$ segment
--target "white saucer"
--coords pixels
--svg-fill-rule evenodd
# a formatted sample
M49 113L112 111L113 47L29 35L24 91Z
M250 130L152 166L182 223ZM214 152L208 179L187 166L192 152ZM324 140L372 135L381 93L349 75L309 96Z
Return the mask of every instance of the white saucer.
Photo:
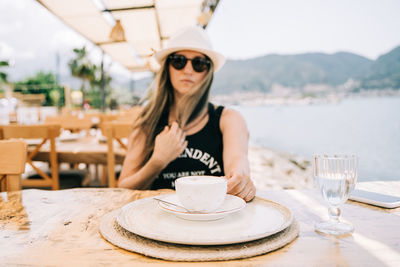
M213 212L205 213L192 213L178 207L161 202L158 202L160 208L165 211L173 214L180 218L188 220L201 221L205 221L222 219L228 215L239 211L246 206L246 202L242 198L228 194L227 194L224 202L220 208ZM178 198L177 194L169 194L171 195L166 195L158 198L181 206L182 206Z
M132 202L122 207L117 219L118 224L128 231L147 238L155 240L179 244L200 245L219 245L239 243L250 241L266 237L279 232L287 228L293 222L293 214L288 208L278 203L263 199L257 198L250 202L241 210L223 218L218 220L196 221L188 220L184 220L159 208L157 201L151 197Z

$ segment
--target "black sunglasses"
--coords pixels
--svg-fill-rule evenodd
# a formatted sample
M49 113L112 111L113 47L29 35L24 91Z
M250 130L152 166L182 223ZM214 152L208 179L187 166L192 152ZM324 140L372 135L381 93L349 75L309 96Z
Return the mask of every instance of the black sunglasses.
M209 69L211 64L211 62L209 59L200 57L195 57L191 59L186 58L184 55L173 54L173 55L168 56L168 61L172 66L174 68L177 70L182 70L186 65L188 61L191 61L192 66L194 71L198 72L202 72Z

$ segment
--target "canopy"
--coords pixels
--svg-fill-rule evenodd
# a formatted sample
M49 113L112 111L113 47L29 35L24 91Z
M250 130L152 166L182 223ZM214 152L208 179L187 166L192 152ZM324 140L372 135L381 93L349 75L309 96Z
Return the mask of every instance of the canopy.
M115 61L132 71L157 71L158 65L152 55L156 51L164 47L164 43L178 28L188 25L199 25L205 28L220 0L36 0L42 5L72 28L99 47ZM119 19L121 24L117 25ZM112 30L114 34L110 35Z

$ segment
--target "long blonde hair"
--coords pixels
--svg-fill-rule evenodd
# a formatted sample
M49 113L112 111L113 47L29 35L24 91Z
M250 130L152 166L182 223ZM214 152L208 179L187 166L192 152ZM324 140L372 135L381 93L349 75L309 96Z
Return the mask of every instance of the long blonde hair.
M140 114L134 125L134 129L137 129L143 133L145 137L145 147L143 153L144 156L141 165L143 165L150 157L153 151L155 138L163 129L168 123L168 116L170 111L170 107L174 104L174 89L170 81L169 68L167 57L162 61L160 70L157 73L150 87L150 93L146 99L147 103ZM193 88L190 92L183 96L179 106L176 110L176 116L179 127L183 129L185 125L195 119L207 106L210 88L213 80L213 64L211 63L208 72L201 82Z

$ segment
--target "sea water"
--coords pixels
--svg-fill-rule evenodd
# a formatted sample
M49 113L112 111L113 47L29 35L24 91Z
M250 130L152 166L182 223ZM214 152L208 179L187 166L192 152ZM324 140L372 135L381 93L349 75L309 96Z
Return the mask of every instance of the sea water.
M291 153L311 159L312 155L324 153L332 154L337 153L357 154L359 161L359 174L358 181L389 180L400 180L400 97L370 97L368 98L354 98L344 99L337 103L323 103L307 105L265 106L236 106L232 107L240 112L246 120L250 133L250 141L255 144L276 150Z

